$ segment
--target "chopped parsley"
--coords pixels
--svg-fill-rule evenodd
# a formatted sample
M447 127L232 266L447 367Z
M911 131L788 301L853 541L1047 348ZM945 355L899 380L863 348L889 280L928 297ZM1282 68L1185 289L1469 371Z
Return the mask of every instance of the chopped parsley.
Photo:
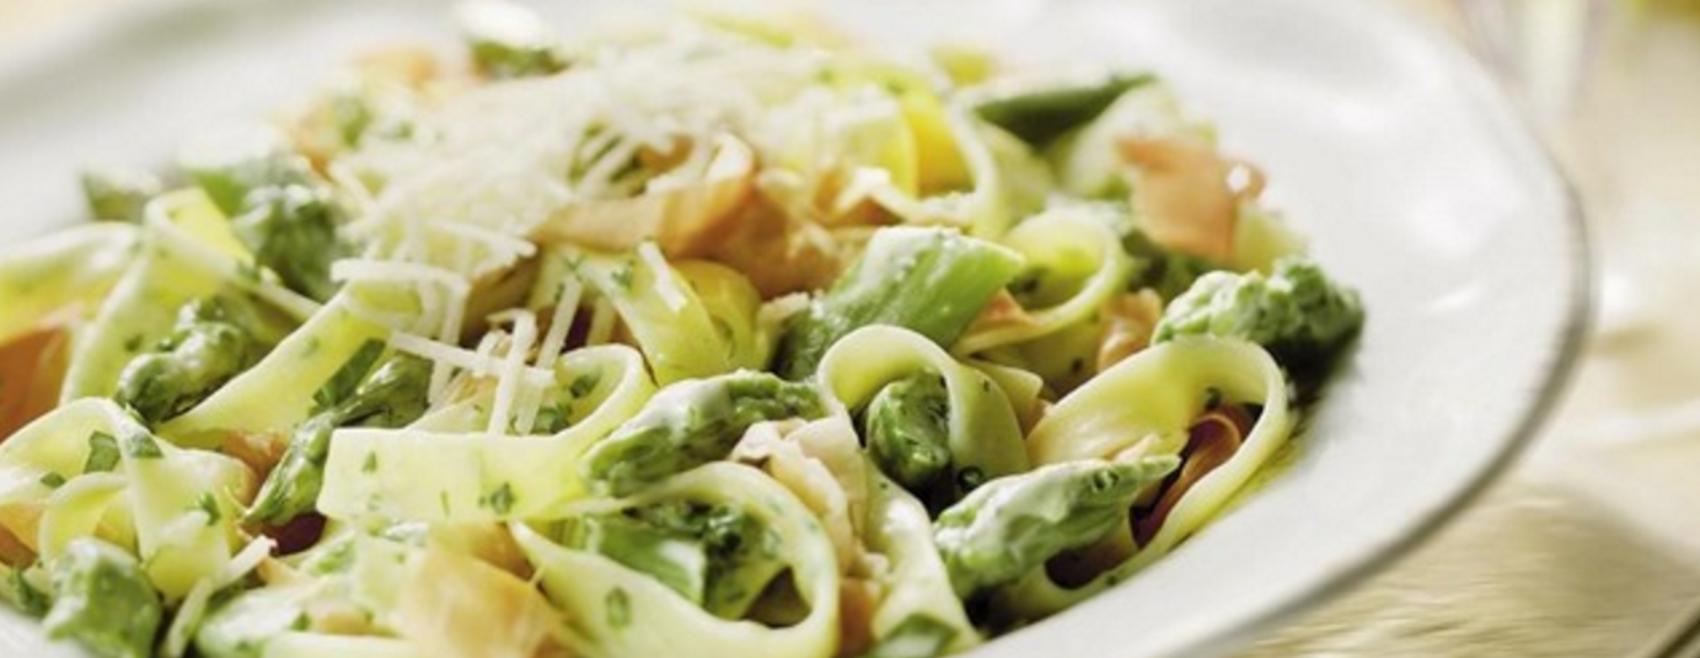
M121 456L116 438L106 432L96 431L88 437L89 451L83 469L84 474L90 473L111 472L117 465Z
M632 614L629 594L622 588L617 587L609 591L605 599L605 606L608 627L618 631L629 627L632 621Z
M163 453L152 436L144 432L138 432L129 436L124 445L124 453L132 459L155 459L163 457Z
M621 288L627 290L631 290L633 286L635 275L635 264L629 262L621 268L615 271L610 275L612 280Z
M204 492L198 497L196 508L208 515L207 525L210 526L216 525L222 518L222 512L213 495L209 492Z
M598 372L587 372L579 375L569 384L569 393L575 398L582 398L588 394L598 386L602 375Z
M512 509L515 500L515 496L509 483L504 483L496 489L480 499L480 505L489 509L499 515L507 515Z

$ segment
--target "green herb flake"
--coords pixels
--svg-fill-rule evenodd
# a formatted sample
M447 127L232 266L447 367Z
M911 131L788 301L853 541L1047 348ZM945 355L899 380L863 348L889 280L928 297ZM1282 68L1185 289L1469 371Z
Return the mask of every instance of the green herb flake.
M567 413L561 405L551 405L539 409L533 428L534 433L553 434L565 428L567 424Z
M368 474L376 472L378 465L378 459L375 452L368 452L363 462L361 469L362 473Z
M575 398L582 398L587 395L597 387L600 382L601 376L599 372L587 372L579 375L569 384L569 393Z
M632 612L629 594L622 588L617 587L609 591L605 599L606 620L608 625L616 631L623 630L629 627L632 622Z
M612 280L621 288L627 290L631 290L634 284L635 272L635 263L628 263L611 274Z
M210 526L216 525L222 518L222 512L213 495L209 492L204 492L198 497L196 508L208 515L207 525Z
M515 500L515 496L509 483L504 483L496 489L480 499L480 505L489 509L499 515L507 515L512 509Z
M133 459L157 459L163 457L163 453L152 436L144 432L139 432L129 436L124 443L124 454Z
M117 465L121 456L116 438L105 432L95 431L88 437L89 451L83 469L84 474L92 473L111 472Z
M302 563L302 570L309 574L321 576L329 574L346 573L352 568L356 556L354 542L345 539L334 544L325 549L314 549L312 556Z
M58 473L53 472L49 472L40 477L39 481L42 485L52 489L56 489L62 486L66 483L66 479Z
M1222 404L1224 400L1224 394L1219 388L1211 387L1206 390L1204 409L1207 411L1213 411L1219 408Z

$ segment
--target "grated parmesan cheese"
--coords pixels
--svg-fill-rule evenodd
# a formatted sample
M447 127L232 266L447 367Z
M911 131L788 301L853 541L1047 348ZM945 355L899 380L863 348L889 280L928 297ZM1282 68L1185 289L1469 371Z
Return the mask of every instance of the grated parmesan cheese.
M190 590L174 615L159 652L168 658L179 658L187 653L188 646L206 614L216 592L245 577L269 557L276 546L275 540L262 536L251 541L239 552L230 558L216 574L200 579Z
M498 374L496 392L487 430L490 435L498 435L508 431L514 410L516 392L524 383L524 374L528 370L526 359L537 338L537 324L535 315L529 311L520 311L517 315L513 333L507 343L506 352L501 362L501 370ZM533 408L520 410L522 414L534 418L537 410Z
M548 367L557 356L561 353L574 321L584 292L584 286L576 276L565 276L563 280L552 316L549 329L540 345L536 359L535 365L540 368Z
M672 269L656 244L652 241L646 241L637 248L638 255L654 273L653 286L657 294L670 311L677 313L687 307L688 301Z
M496 377L505 371L505 362L492 354L483 354L403 332L396 332L391 335L389 342L397 350L443 364L450 368L467 372L476 377ZM552 370L533 368L523 368L519 375L528 386L546 387L554 384L554 374Z
M477 282L535 256L539 247L530 239L539 225L576 204L621 198L684 184L682 179L707 168L717 135L759 133L775 107L814 84L826 60L823 53L762 45L747 38L683 21L663 26L655 35L593 49L562 74L502 81L456 91L412 115L408 133L369 139L328 166L329 177L358 216L344 228L370 246L360 257L335 263L332 276L339 281L394 285L417 302L417 316L351 299L350 311L392 328L392 346L432 361L429 400L442 404L457 370L499 380L491 431L504 430L510 418L528 426L554 373L544 366L560 352L586 292L579 281L564 283L548 331L538 343L536 316L516 316L504 358L494 356L495 344L476 352L460 348L469 299ZM654 244L638 249L655 274L655 289L667 307L677 312L688 304L687 293ZM631 164L642 154L671 153L688 148L673 178L633 176ZM606 299L595 303L589 339L592 345L612 341L618 314ZM527 367L526 356L536 347L536 359Z

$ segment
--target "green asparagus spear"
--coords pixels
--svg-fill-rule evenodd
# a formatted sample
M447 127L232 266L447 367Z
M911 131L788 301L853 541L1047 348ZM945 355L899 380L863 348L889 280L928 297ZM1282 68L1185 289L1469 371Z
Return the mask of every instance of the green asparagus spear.
M346 252L337 235L338 218L336 209L325 190L303 184L255 188L245 199L243 212L231 223L237 236L253 253L257 264L276 272L285 286L317 301L327 301L340 287L330 279L331 264Z
M1021 257L1008 249L949 230L903 227L882 229L873 235L860 259L820 298L790 323L779 349L775 370L787 379L800 380L813 375L822 356L834 342L858 328L879 323L912 329L948 349L973 322L993 297L1020 273L1023 266Z
M1290 257L1279 262L1269 278L1255 272L1243 274L1220 272L1207 274L1168 306L1155 330L1153 343L1162 343L1186 335L1206 335L1240 338L1261 344L1288 367L1303 366L1326 360L1359 331L1365 318L1358 293L1331 280L1315 263Z
M73 639L102 658L145 658L152 655L152 647L163 616L163 604L136 559L120 549L97 539L81 538L72 541L50 567L54 602L43 623L49 637L55 639Z
M269 132L256 132L207 143L184 152L178 162L192 182L203 189L219 209L227 215L238 215L247 208L246 200L252 191L263 188L310 184L316 178L307 159L289 148L281 138Z
M331 263L349 250L337 237L336 228L342 222L339 208L332 202L326 182L313 170L308 160L272 134L260 133L217 143L185 153L180 163L193 182L203 189L222 212L233 218L232 226L237 236L255 256L255 264L276 272L286 287L316 300L325 301L338 289L329 276Z
M865 413L867 444L874 460L881 470L911 492L923 491L951 469L952 455L949 446L949 394L941 376L930 373L919 373L911 377L888 385L873 398Z
M263 483L246 517L250 522L279 526L312 509L322 486L323 466L328 457L331 435L337 427L335 413L321 413L310 418L295 429L284 454Z
M565 58L556 50L547 46L537 46L486 39L473 39L470 45L476 67L493 78L502 79L549 75L564 70L567 65Z
M186 305L180 312L174 332L158 346L159 351L138 356L129 363L120 374L115 399L130 406L147 422L156 423L176 416L191 408L238 374L250 367L263 351L252 332L234 317L234 313L218 300L203 300Z
M1179 465L1176 458L1164 456L1133 462L1079 461L1046 466L1027 473L992 480L941 514L934 527L935 539L959 597L966 598L990 588L1012 582L1064 551L1086 547L1106 537L1126 518L1131 505L1147 486L1159 480Z
M743 371L711 378L679 382L658 393L638 414L589 451L584 466L586 479L612 495L625 495L670 476L727 456L748 428L758 422L791 418L816 418L825 414L824 406L814 386L784 381L768 373Z
M1036 148L1041 148L1070 130L1089 123L1105 111L1124 93L1130 89L1152 82L1155 78L1149 75L1117 75L1097 84L1049 88L992 100L979 105L975 110L981 118L1001 128Z
M398 354L372 372L372 366L383 350L382 342L374 341L366 344L315 396L322 409L296 428L282 458L263 483L247 516L248 521L270 525L281 525L313 509L323 483L323 469L329 453L332 434L337 428L352 425L379 427L398 427L416 420L425 410L430 369L429 363L416 357ZM351 390L349 381L365 380Z
M680 501L636 508L619 513L573 519L566 528L563 545L597 552L626 566L648 574L711 613L729 619L741 619L772 580L785 570L785 563L779 558L773 534L757 519L737 507Z
M1127 289L1135 291L1145 288L1153 289L1163 300L1172 300L1189 289L1197 279L1208 273L1222 268L1196 256L1167 250L1157 245L1142 231L1136 228L1129 228L1122 240L1123 248L1135 260L1134 274Z
M144 170L98 168L86 170L79 177L84 197L91 215L96 220L142 223L146 203L163 192L163 185L159 178Z
M340 404L340 420L342 425L359 425L369 427L391 428L403 426L418 419L426 411L431 365L429 361L409 355L396 355L375 371L355 392L352 397Z
M502 79L548 75L565 69L568 62L555 43L556 39L543 19L525 8L517 5L487 3L467 7L462 16L462 29L477 69L493 78Z

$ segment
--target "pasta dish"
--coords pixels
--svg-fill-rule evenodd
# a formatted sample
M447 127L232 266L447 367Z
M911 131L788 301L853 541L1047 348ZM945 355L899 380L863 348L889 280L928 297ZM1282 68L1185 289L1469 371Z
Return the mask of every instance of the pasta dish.
M0 253L0 600L102 657L585 656L929 657L964 652L1125 582L1202 530L1289 444L1303 411L1364 323L1360 297L1306 257L1303 240L1262 199L1263 173L1219 150L1214 127L1186 111L1156 75L1048 76L1000 67L991 55L958 47L906 54L869 50L816 23L691 14L567 36L513 5L464 6L465 47L451 55L408 46L373 51L271 122L243 134L191 135L169 171L98 167L82 174L91 220Z

